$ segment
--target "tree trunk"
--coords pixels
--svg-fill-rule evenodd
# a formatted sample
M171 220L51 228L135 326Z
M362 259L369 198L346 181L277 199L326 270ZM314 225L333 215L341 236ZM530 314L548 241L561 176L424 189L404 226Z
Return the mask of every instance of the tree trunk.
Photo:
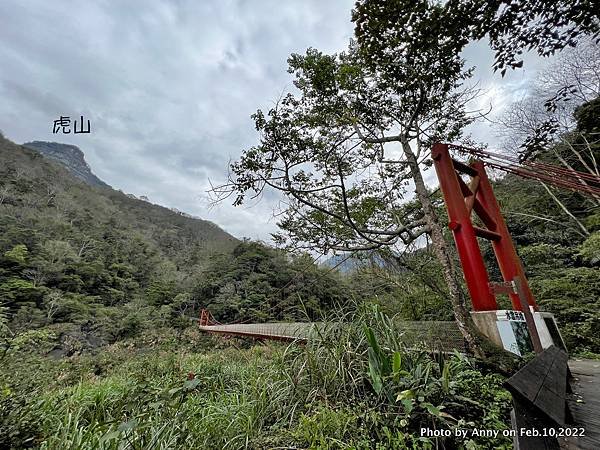
M482 358L486 355L481 346L480 334L477 329L466 306L465 297L461 288L454 262L445 239L434 208L431 201L416 156L407 140L403 140L401 144L415 185L416 196L422 207L424 214L424 218L429 228L434 252L442 267L444 279L448 287L450 300L452 304L454 314L458 327L464 338L470 351L475 355Z
M540 183L555 202L578 226L583 232L586 237L587 237L591 234L586 227L578 220L551 190L543 181L539 181Z

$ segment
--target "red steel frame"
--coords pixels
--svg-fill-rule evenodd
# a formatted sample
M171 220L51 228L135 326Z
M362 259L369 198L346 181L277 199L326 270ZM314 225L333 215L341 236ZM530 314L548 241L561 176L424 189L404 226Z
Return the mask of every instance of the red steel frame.
M482 161L476 161L468 165L455 160L451 157L448 144L437 143L433 146L432 157L448 213L449 225L454 237L474 311L486 311L498 309L494 290L488 275L477 239L479 237L490 240L504 281L511 282L515 279L519 279L528 304L537 311L538 307L529 287L524 271L489 181ZM523 311L518 294L509 293L514 310ZM485 228L474 225L471 217L473 210L481 220ZM460 174L465 174L471 177L469 184L462 180Z
M214 318L213 318L211 313L206 309L202 309L200 313L200 315L198 323L199 326L209 326L214 324L215 323Z

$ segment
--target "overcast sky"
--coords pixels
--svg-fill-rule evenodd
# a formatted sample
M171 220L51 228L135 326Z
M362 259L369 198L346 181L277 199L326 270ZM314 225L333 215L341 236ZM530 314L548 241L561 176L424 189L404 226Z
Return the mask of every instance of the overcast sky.
M329 53L343 50L353 32L350 16L353 0L207 0L62 2L5 0L0 3L0 130L17 144L39 139L79 145L96 175L114 187L212 221L234 235L267 240L276 226L270 215L275 200L272 195L255 205L235 208L226 203L209 210L205 199L210 179L214 184L225 180L228 161L258 141L250 116L258 108L269 108L281 93L292 88L286 60L290 53L300 53L312 46ZM544 62L529 57L524 69L509 74L504 80L491 72L492 57L484 42L469 46L464 54L469 65L477 65L476 78L486 93L479 101L482 106L491 104L496 115L513 99L524 95L532 78ZM90 118L92 134L52 134L53 121L61 115ZM475 138L491 141L489 126L481 123L472 129Z

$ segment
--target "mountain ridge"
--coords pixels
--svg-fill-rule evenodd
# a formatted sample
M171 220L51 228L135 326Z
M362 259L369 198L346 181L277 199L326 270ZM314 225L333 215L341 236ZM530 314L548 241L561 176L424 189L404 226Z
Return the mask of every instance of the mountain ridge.
M59 214L61 222L67 220L73 224L87 222L92 218L96 223L95 228L104 222L116 220L137 231L142 232L148 236L167 254L175 255L177 251L181 251L189 245L209 251L231 251L237 244L239 240L212 222L176 212L167 207L154 204L142 199L134 198L105 184L100 190L98 185L90 185L63 163L28 146L16 144L5 138L0 137L0 174L4 178L0 185L2 190L0 202L15 207L23 205L36 210L36 214L48 214L53 209L54 215ZM70 145L76 158L79 158L80 149Z
M85 159L85 154L80 148L74 145L55 142L41 141L33 141L22 144L22 145L41 154L45 157L61 164L69 170L73 175L92 186L98 187L113 188L96 176L93 172L90 166Z

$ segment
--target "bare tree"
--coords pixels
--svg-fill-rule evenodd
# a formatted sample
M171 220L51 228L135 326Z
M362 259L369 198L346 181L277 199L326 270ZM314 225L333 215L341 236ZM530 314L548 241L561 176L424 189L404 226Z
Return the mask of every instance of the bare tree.
M61 292L57 290L51 290L44 298L44 302L46 310L46 319L49 323L56 313L60 305L60 301L64 298Z
M510 105L497 121L495 125L497 135L505 140L504 147L508 151L517 152L528 138L537 133L544 123L552 123L555 127L553 135L558 138L565 133L572 131L575 126L574 113L577 107L600 96L600 44L592 39L585 39L576 47L566 50L557 57L552 64L542 71L534 81L527 95Z
M43 285L48 278L48 273L41 264L38 264L37 267L25 269L22 274L33 283L32 284L36 287Z
M98 242L92 238L86 237L84 236L80 243L78 252L77 253L78 258L80 258L84 256L88 251L93 250L95 246Z
M600 96L600 43L596 40L589 38L583 40L576 46L564 51L549 67L540 74L538 85L534 96L550 98L563 87L570 86L572 99L570 103L572 107L591 101Z
M504 139L503 147L506 152L530 159L549 159L571 171L582 172L595 177L600 176L600 172L597 157L597 149L600 142L600 133L577 129L576 112L583 105L600 97L600 44L589 38L576 47L565 51L539 75L528 95L512 104L496 123L496 134ZM548 194L578 230L586 236L590 234L589 230L561 200L552 187L540 182ZM585 200L594 208L600 207L600 196L592 195ZM574 174L582 185L590 185L587 177Z
M0 187L0 205L2 205L8 198L9 200L12 190L11 186L7 185L4 185Z

